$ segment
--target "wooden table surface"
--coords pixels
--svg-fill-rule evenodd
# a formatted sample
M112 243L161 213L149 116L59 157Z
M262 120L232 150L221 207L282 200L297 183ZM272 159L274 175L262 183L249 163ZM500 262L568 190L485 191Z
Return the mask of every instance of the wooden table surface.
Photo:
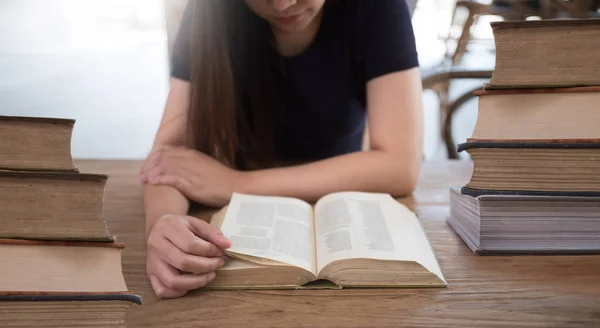
M123 256L123 270L129 288L144 298L141 306L133 305L128 315L128 327L281 327L584 327L600 327L600 256L503 256L485 257L473 255L445 222L448 211L448 184L466 184L471 172L471 162L457 161L424 164L421 182L414 196L400 200L417 212L433 246L450 287L442 289L414 289L307 291L195 291L182 298L173 300L156 300L145 272L144 218L141 191L136 179L140 163L131 161L77 161L77 166L83 171L109 174L105 200L105 213L109 229L126 247Z

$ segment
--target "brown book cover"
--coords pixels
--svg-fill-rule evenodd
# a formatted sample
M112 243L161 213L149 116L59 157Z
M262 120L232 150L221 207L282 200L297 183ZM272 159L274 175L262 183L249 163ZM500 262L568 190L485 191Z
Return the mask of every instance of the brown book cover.
M474 92L478 98L478 108L477 119L471 138L503 141L520 140L527 140L531 142L539 142L539 140L558 140L562 139L575 140L600 139L600 113L597 109L597 105L600 101L600 86L588 87L556 88L524 89L485 90Z
M59 118L33 117L7 116L0 116L0 153L0 169L17 170L48 171L78 171L73 162L71 154L71 141L75 120Z
M140 296L135 295L127 291L106 293L96 292L42 292L38 291L34 292L9 292L0 290L0 301L88 301L111 300L117 300L128 301L141 304L141 300ZM42 246L77 247L109 248L124 249L125 243L107 242L79 242L57 241L27 240L7 239L0 239L0 245Z
M474 166L472 176L462 192L470 195L493 194L544 195L600 196L600 140L596 139L588 140L534 140L522 141L514 140L507 142L503 141L470 139L469 142L458 145L458 151L467 151L471 157Z
M133 304L138 302L137 298L124 297L128 295L104 295L64 297L48 297L44 296L28 298L22 297L5 298L0 295L0 327L23 327L30 328L34 327L57 328L74 327L83 328L100 327L123 328L127 327L127 313Z
M495 68L490 82L483 87L486 89L567 87L600 85L600 56L596 55L600 52L600 19L553 19L549 20L504 21L491 23L495 40L496 56Z
M98 300L102 299L125 300L139 303L140 299L129 291L123 276L121 264L121 255L126 244L111 242L79 242L28 240L0 239L0 259L4 266L12 268L8 270L0 270L0 300L27 300L31 301L40 300Z
M104 193L108 176L100 174L61 173L55 172L32 172L0 171L0 223L0 238L29 239L57 240L102 241L114 241L114 236L110 235L107 225L104 219Z

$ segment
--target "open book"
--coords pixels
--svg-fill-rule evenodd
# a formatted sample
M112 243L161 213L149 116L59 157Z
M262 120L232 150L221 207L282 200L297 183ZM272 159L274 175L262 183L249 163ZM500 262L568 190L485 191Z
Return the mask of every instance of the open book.
M268 288L355 287L443 287L447 285L427 237L415 214L387 194L345 192L326 195L313 206L299 199L234 194L229 205L213 216L212 224L220 227L224 235L232 241L232 247L226 251L230 258L227 264L217 272L217 278L206 288Z

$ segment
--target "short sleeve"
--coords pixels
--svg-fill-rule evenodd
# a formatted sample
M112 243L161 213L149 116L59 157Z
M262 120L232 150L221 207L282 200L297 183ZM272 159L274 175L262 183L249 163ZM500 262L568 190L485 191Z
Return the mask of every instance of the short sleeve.
M170 73L172 77L187 81L190 80L190 45L192 17L192 12L191 1L189 1L185 8L173 45L171 56L171 62Z
M364 21L363 36L365 75L367 81L382 75L393 72L405 70L419 66L415 40L410 11L405 0L379 0L375 1L369 1L362 11Z

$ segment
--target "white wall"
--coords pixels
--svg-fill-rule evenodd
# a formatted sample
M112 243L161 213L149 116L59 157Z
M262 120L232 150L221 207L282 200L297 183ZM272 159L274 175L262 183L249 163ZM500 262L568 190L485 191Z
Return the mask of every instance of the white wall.
M164 12L161 0L1 0L0 5L0 60L0 114L9 115L66 117L76 119L72 145L74 158L142 158L149 148L160 119L168 89L166 38L164 30Z

